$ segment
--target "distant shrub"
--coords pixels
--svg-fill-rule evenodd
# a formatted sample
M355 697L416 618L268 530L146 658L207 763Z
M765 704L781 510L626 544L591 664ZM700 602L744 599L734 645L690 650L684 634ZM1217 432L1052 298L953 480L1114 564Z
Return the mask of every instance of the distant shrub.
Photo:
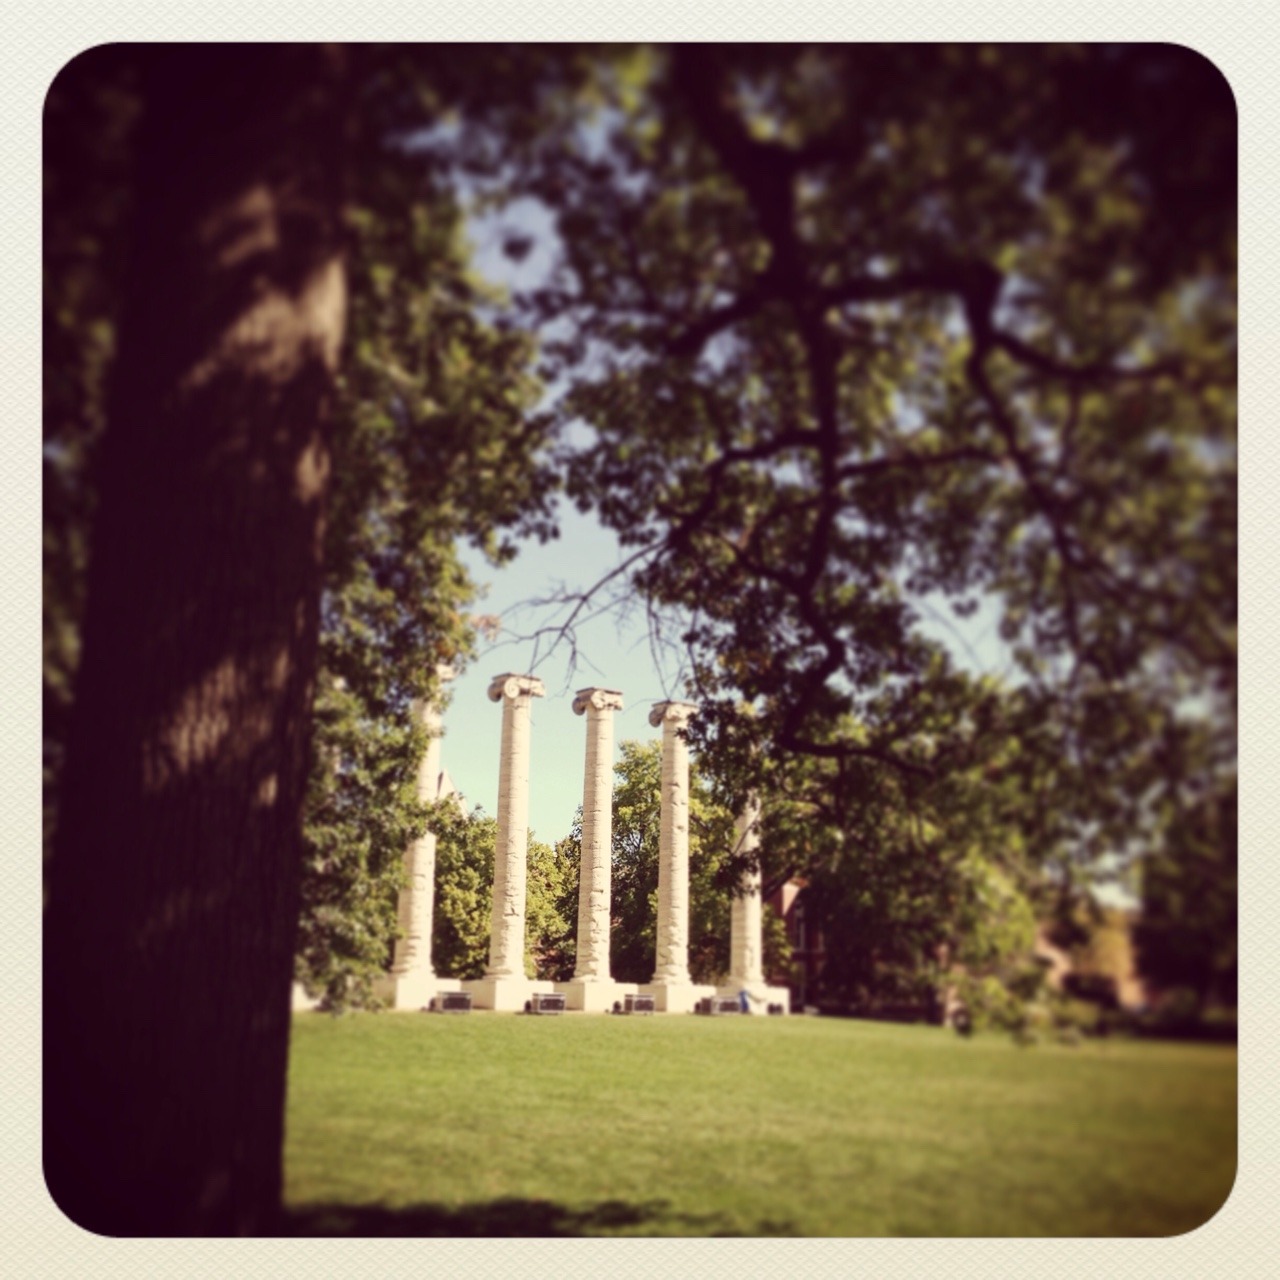
M1020 1029L1031 1031L1039 1034L1048 1032L1053 1027L1053 1011L1046 1003L1034 1002L1023 1007Z
M1098 1034L1101 1030L1101 1024L1105 1015L1096 1003L1059 994L1052 1003L1052 1021L1055 1029L1062 1031L1071 1030L1085 1034Z
M1189 989L1174 989L1163 996L1155 1009L1133 1020L1132 1029L1139 1035L1163 1038L1231 1042L1237 1040L1237 1018L1235 1009L1204 1009L1197 994Z
M1067 994L1079 1000L1089 1001L1105 1009L1115 1009L1119 1007L1116 980L1109 975L1094 973L1068 973L1064 979L1063 988Z
M979 1031L995 1029L1013 1030L1021 1026L1025 1020L1024 1003L1004 986L998 978L989 975L982 977L963 976L956 984L956 991L960 1001L968 1011L973 1028Z
M1046 989L1047 977L1047 969L1043 964L1033 960L1032 962L1019 966L1006 975L1004 984L1012 995L1023 1001L1030 1002L1040 997Z

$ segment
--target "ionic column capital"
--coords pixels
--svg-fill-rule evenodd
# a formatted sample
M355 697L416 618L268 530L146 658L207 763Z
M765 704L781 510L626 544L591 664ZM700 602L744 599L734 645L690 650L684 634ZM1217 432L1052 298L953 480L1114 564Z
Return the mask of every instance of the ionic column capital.
M528 675L507 673L493 678L488 690L488 696L491 701L498 702L504 699L514 701L522 696L543 697L545 693L545 687L541 679Z
M584 715L589 708L599 712L610 710L617 711L623 709L623 695L619 691L597 687L590 687L577 691L573 700L572 707L575 714Z
M669 700L655 703L649 714L649 724L655 728L665 723L674 725L678 729L684 728L690 719L699 709L697 704Z

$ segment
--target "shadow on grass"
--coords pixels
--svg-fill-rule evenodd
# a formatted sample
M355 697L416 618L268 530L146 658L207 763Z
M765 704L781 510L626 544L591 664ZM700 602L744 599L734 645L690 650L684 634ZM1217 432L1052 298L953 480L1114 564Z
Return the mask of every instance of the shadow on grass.
M576 1209L543 1200L508 1197L485 1203L451 1207L427 1203L397 1208L376 1205L318 1204L284 1210L282 1234L295 1237L437 1237L460 1238L533 1237L577 1237L618 1234L715 1236L796 1234L791 1224L767 1221L751 1232L738 1229L724 1214L688 1214L674 1211L667 1200L655 1200L632 1204L616 1200L605 1201L585 1209Z

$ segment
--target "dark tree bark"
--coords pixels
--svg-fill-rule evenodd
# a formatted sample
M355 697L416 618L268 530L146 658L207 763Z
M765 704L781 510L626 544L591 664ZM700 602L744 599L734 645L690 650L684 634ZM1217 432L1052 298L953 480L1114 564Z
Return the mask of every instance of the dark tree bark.
M60 1207L82 1226L109 1235L252 1234L270 1230L279 1205L292 965L298 903L300 836L316 646L323 505L328 469L325 422L344 324L345 282L340 230L343 120L341 55L326 47L164 46L140 51L144 105L138 141L137 234L99 479L101 503L92 541L82 663L70 736L45 928L44 1095L46 1180ZM88 74L80 60L62 75Z

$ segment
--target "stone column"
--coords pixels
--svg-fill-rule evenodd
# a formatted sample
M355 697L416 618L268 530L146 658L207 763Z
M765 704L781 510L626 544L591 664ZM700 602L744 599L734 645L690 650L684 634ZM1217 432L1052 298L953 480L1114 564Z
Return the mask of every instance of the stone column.
M576 962L574 981L610 981L611 843L613 774L613 711L623 709L622 693L602 688L579 689L572 704L575 714L586 715L587 723Z
M388 981L383 993L394 1008L421 1009L440 988L431 960L436 844L436 835L428 830L408 847L404 859L408 883L401 891L398 902L398 924L400 932ZM413 712L429 734L426 751L419 765L416 790L420 801L430 804L441 798L441 744L442 722L439 702L416 701ZM441 665L436 670L442 686L453 679L455 674L452 668Z
M731 903L730 946L730 971L725 982L718 987L717 994L739 1000L748 1013L789 1012L791 994L786 986L768 986L764 971L762 876L758 867L741 873L738 890ZM758 794L751 792L736 821L734 853L758 856L761 806Z
M489 699L503 704L497 823L490 946L486 978L526 980L524 961L531 707L532 698L545 696L544 682L532 676L507 674L494 678L488 690Z
M764 984L761 885L761 875L758 867L743 871L739 883L739 891L732 900L731 912L730 967L729 984L757 993ZM760 810L759 798L753 793L749 797L735 824L735 855L758 855Z
M666 701L655 704L649 716L650 724L663 728L661 776L660 840L656 961L652 985L681 987L690 985L688 965L689 857L688 796L689 752L682 732L697 707L687 703Z

